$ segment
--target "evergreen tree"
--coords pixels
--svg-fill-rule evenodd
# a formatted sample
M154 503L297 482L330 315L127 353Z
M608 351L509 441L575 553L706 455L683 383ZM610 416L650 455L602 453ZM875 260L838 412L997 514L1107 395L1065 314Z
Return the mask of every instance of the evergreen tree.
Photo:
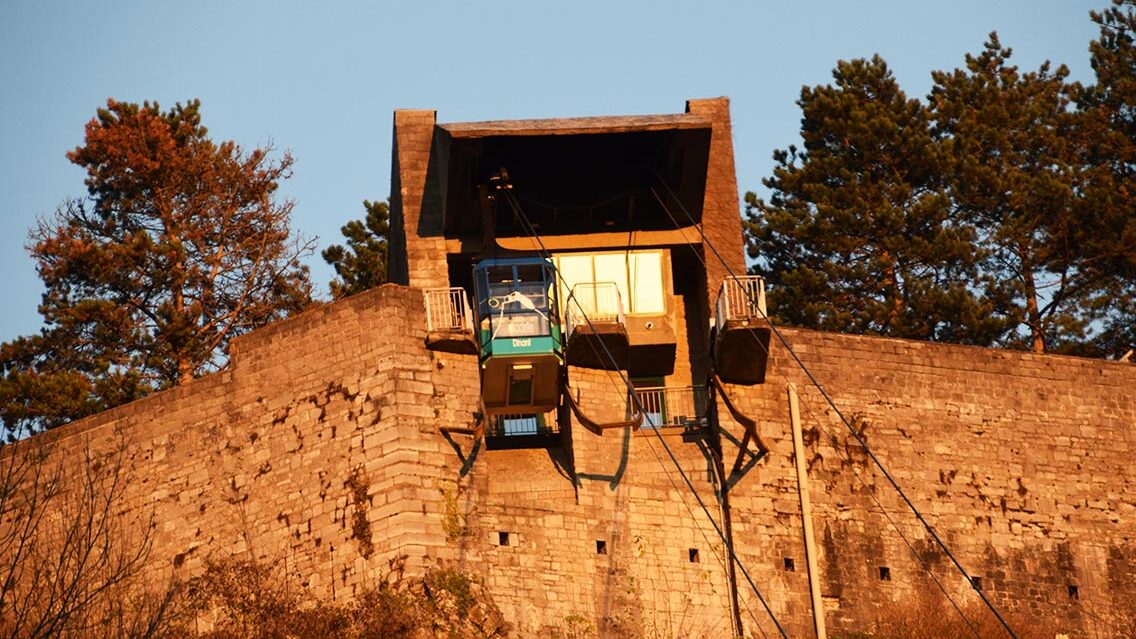
M949 158L945 174L956 216L977 228L980 247L991 255L984 268L988 274L1012 288L1013 316L1022 324L1011 341L1036 351L1081 349L1090 327L1090 319L1078 303L1085 289L1080 270L1083 255L1076 241L1078 213L1077 119L1069 104L1076 87L1066 82L1068 71L1063 65L1053 70L1047 62L1036 72L1023 73L1009 63L1012 51L1003 47L994 33L980 54L966 56L965 69L932 73L935 83L930 98L933 106L934 130Z
M293 203L274 199L279 181L288 177L292 160L287 154L278 162L269 159L269 148L247 152L233 142L213 143L201 121L198 100L163 111L156 103L134 104L109 101L86 126L84 144L67 154L70 161L86 170L87 198L67 200L51 218L41 220L31 233L29 248L46 288L40 309L45 325L40 333L0 345L0 418L9 435L19 435L81 417L186 381L225 365L229 340L304 307L311 302L307 270L299 260L311 251L309 243L292 236L288 222Z
M1100 330L1093 343L1097 353L1118 356L1136 346L1136 0L1115 0L1111 9L1090 14L1100 29L1100 37L1090 44L1091 61L1097 80L1079 96L1082 130L1084 178L1081 183L1085 204L1077 241L1088 256L1081 269L1091 284L1083 302Z
M835 84L801 89L803 151L793 147L775 152L776 169L763 183L773 192L768 203L750 192L746 195L748 250L767 279L775 321L820 329L990 345L1002 335L1007 327L997 302L996 287L978 277L977 264L982 255L974 244L975 234L969 226L953 222L941 181L943 156L931 135L928 112L919 101L907 98L880 56L839 63L833 73Z
M330 282L329 286L332 297L336 299L355 294L380 285L387 281L387 269L389 228L389 210L386 202L364 200L363 204L366 212L365 220L352 220L342 227L341 232L347 240L347 246L333 245L323 251L322 256L326 262L334 267L338 277Z

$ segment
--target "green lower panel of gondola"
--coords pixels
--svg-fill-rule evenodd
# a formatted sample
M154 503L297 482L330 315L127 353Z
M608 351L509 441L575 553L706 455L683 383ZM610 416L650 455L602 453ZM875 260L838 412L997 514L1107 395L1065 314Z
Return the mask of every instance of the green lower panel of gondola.
M561 355L563 347L562 339L559 330L553 330L551 335L518 337L501 337L491 338L488 331L482 329L480 337L481 350L480 357L483 362L490 357L505 356L539 355L548 354Z

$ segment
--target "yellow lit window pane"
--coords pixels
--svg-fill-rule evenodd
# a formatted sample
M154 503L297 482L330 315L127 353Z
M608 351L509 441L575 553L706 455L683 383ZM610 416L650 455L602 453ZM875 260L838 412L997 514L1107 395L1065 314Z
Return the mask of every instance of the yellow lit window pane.
M665 286L663 252L656 250L649 251L613 252L590 254L571 253L555 256L554 261L563 283L562 302L566 304L573 285L581 283L614 282L618 288L624 312L643 315L660 315L666 312Z
M595 254L594 259L595 282L614 282L618 289L624 312L627 312L630 303L628 282L627 263L628 265L627 255L623 253L609 253L605 254Z
M572 287L579 283L589 283L594 281L593 276L592 256L588 254L567 254L557 257L558 267L564 288L561 293L565 311L567 311L568 297L571 292Z
M662 265L662 254L656 251L631 253L629 257L629 277L631 285L631 312L638 314L665 314L664 283Z

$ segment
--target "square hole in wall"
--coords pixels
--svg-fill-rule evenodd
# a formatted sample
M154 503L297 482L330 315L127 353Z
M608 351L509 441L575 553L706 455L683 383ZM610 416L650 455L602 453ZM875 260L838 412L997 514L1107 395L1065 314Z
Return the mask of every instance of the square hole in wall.
M881 566L878 568L879 580L884 581L891 581L891 576L890 567L885 566Z
M690 548L688 551L688 558L690 563L700 563L699 550L696 548Z
M978 591L982 590L982 577L975 576L970 578L974 589Z
M605 540L596 540L595 544L596 550L596 555L607 555L607 545Z
M1079 599L1079 589L1077 585L1069 584L1067 588L1068 596L1073 599Z
M795 564L793 558L785 557L783 560L783 569L790 572L795 571Z
M510 533L505 531L498 531L498 545L503 546L510 546Z

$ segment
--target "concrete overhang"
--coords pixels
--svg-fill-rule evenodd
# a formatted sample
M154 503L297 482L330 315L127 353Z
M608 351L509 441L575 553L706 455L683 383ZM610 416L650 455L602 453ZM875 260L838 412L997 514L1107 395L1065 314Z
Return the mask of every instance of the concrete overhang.
M481 237L487 213L486 197L491 176L504 169L508 172L513 191L533 225L545 237L601 232L666 231L701 223L712 127L711 120L699 114L676 114L495 121L439 124L435 130L442 170L444 235L452 239ZM491 223L499 241L528 236L510 215L498 215Z

